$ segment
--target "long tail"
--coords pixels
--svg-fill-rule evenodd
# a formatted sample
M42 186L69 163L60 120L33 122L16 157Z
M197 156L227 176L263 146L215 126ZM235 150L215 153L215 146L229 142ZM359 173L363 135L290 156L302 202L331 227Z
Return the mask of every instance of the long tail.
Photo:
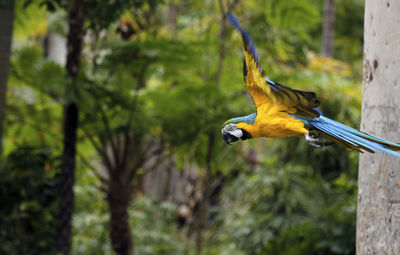
M333 141L346 146L352 149L356 150L360 152L367 151L373 153L376 151L382 151L395 156L400 157L400 149L400 145L384 139L374 136L368 134L349 127L321 115L321 116L308 121L309 125L315 130Z

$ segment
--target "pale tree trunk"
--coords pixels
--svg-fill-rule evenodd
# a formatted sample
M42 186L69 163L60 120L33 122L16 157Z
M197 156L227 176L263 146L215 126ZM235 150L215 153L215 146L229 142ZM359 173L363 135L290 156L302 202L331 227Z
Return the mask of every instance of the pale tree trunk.
M364 43L364 72L363 87L362 130L396 142L400 142L400 49L399 45L400 39L400 1L375 1L367 0L365 4ZM360 156L359 176L358 185L357 234L357 254L361 255L368 254L400 254L400 159L380 152L375 154L365 153Z
M174 38L176 36L177 28L176 18L177 14L177 7L178 7L176 2L170 2L168 3L168 7L166 23L169 29L170 29L171 35Z
M0 0L0 155L2 151L3 125L5 114L5 105L7 86L8 73L10 56L13 25L14 15L14 0Z
M325 57L332 57L333 55L333 51L334 29L334 16L335 12L334 7L334 0L324 0L324 5L323 22L322 55Z
M66 64L67 48L67 44L66 39L64 36L57 34L53 33L49 33L47 40L46 57L51 60L63 66Z

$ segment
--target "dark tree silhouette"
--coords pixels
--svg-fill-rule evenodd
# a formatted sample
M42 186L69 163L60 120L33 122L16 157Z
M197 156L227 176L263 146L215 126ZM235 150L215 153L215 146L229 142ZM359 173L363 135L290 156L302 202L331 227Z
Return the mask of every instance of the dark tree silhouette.
M71 223L74 204L74 197L73 188L75 180L75 166L76 144L76 139L78 124L78 116L79 114L77 105L74 101L69 100L64 107L63 136L63 140L64 148L62 158L62 166L60 190L60 199L57 235L55 247L56 253L69 254L71 245ZM71 83L66 89L72 91L77 84L77 80L80 67L80 61L82 46L84 14L83 8L84 0L70 0L68 3L68 21L69 31L67 37L67 60L66 67L68 75L71 79Z
M7 87L7 83L11 45L14 16L14 0L0 0L0 155L2 150L2 146L1 146L3 134L3 123L5 115L5 104Z

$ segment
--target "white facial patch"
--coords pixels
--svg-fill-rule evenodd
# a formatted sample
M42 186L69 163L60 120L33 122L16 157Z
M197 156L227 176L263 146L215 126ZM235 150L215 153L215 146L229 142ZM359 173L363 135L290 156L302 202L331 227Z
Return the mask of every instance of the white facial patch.
M236 124L228 124L224 126L222 130L223 132L227 132L237 130Z
M240 138L244 135L243 134L242 130L238 129L237 129L233 131L228 131L228 133L238 138Z
M242 130L238 129L236 125L237 124L228 124L222 129L222 133L224 133L225 132L230 134L238 138L240 138L244 135L243 134Z

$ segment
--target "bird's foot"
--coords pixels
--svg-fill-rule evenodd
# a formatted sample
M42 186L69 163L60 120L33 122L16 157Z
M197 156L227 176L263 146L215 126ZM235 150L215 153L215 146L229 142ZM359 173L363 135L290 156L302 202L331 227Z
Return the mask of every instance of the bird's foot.
M310 133L312 132L307 132L305 135L306 142L313 147L318 148L320 148L331 145L334 143L332 142L320 137L320 134Z

